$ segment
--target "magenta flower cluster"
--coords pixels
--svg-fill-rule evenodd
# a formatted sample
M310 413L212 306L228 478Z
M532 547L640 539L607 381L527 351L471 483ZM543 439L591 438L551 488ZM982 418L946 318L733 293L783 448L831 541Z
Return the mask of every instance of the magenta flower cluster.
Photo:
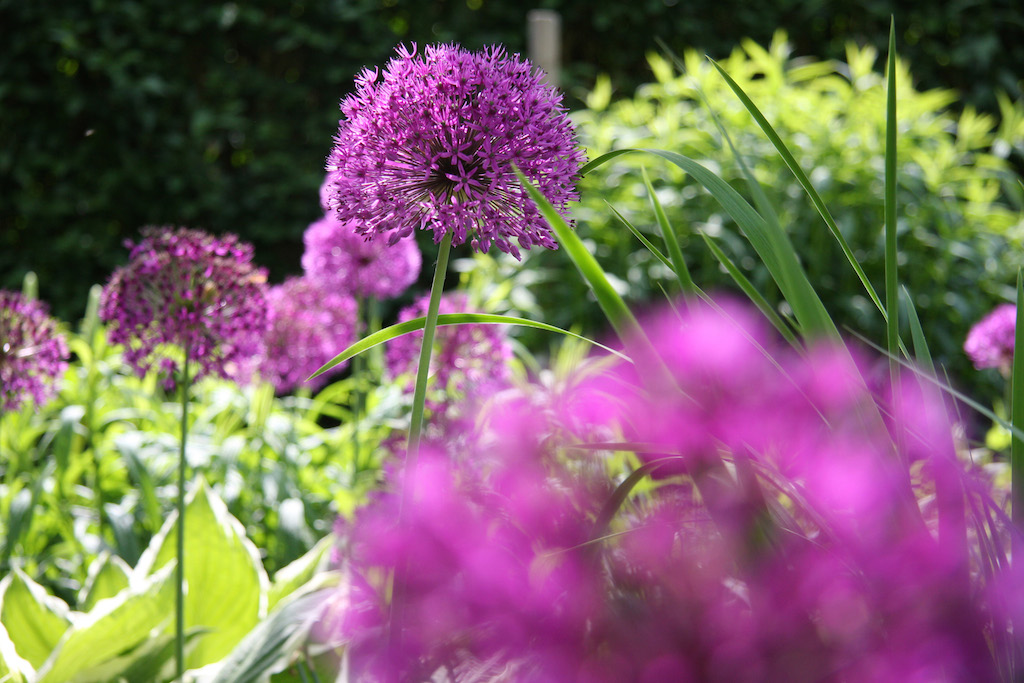
M309 226L304 235L305 250L302 259L302 266L307 277L318 282L326 291L346 294L353 297L387 299L398 296L416 281L421 269L422 257L414 239L402 240L389 248L383 241L372 241L357 233L355 223L341 221L333 214L328 214Z
M543 82L541 74L524 59L493 46L475 54L455 45L435 45L421 52L401 47L383 70L364 70L356 79L356 90L341 103L343 115L327 165L326 202L342 222L352 221L363 236L387 235L390 244L410 236L416 228L431 230L436 243L451 232L453 245L469 242L477 251L487 251L492 245L519 258L519 247L527 249L535 245L557 248L547 225L519 182L512 168L518 168L562 214L576 197L575 182L584 159L557 90Z
M470 395L485 395L502 386L508 377L508 360L513 356L504 326L474 323L439 327L435 335L435 342L429 369L431 379L426 398L426 408L436 414L441 413L457 399ZM407 389L411 394L423 336L422 330L388 341L386 353L387 372L390 378L408 377ZM439 307L439 314L473 313L465 293L450 293L442 296ZM426 316L430 295L425 295L399 312L398 323Z
M399 516L400 493L383 491L342 527L338 557L350 580L325 611L319 634L345 642L353 681L493 680L610 683L625 681L990 681L998 676L989 643L1014 640L1003 619L1024 601L1003 574L1006 548L973 516L975 509L997 527L1000 513L984 486L960 466L943 404L911 377L891 393L842 347L813 349L804 356L775 346L766 331L746 310L726 304L721 310L695 305L690 312L655 318L644 325L651 344L626 344L634 362L579 382L570 394L570 409L542 415L531 400L503 400L483 421L490 433L456 454L423 451ZM635 452L646 470L662 473L622 503L615 495L623 449ZM394 570L404 577L401 605L390 606L388 577ZM601 434L596 424L612 435L601 442L577 443L580 433ZM935 494L932 505L918 507L923 489ZM547 431L554 420L565 422L568 429Z
M996 368L1008 375L1012 366L1016 320L1016 306L1012 304L1001 304L970 329L963 348L977 369Z
M156 366L172 381L181 366L177 354L171 355L165 347L170 345L186 351L191 361L190 376L195 379L208 375L246 381L263 351L263 340L267 327L266 272L253 264L253 248L233 235L215 237L202 231L184 228L149 227L142 230L142 242L130 244L129 264L116 269L103 291L100 304L100 317L109 324L109 338L112 343L125 345L124 359L141 377Z
M0 411L17 410L25 400L30 398L39 406L54 396L57 390L56 381L67 368L68 348L64 337L58 333L57 322L49 316L47 305L37 300L31 300L16 292L0 290Z
M281 284L270 288L267 295L268 304L269 330L267 334L265 358L260 367L261 375L273 384L279 394L307 385L314 389L324 386L333 374L344 368L346 364L340 364L333 370L318 377L307 384L306 379L342 350L355 341L358 326L356 302L352 297L323 287L308 277L291 277Z

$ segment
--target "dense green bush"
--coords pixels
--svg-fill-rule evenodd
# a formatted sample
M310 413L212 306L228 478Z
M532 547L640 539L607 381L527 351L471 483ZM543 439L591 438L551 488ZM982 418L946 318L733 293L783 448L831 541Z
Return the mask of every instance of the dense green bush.
M965 381L969 366L960 348L969 326L1000 300L1012 298L1017 268L1024 263L1020 185L1005 156L1024 141L1024 105L1004 99L1002 122L968 108L959 116L946 110L957 96L949 90L917 91L902 64L898 78L899 158L898 204L901 281L912 295L937 357ZM590 94L591 110L577 113L580 133L592 157L617 148L652 147L681 153L707 164L744 194L748 191L741 172L716 129L712 110L761 184L802 257L808 275L838 323L881 342L885 326L832 235L773 147L717 72L698 53L687 52L684 75L678 75L663 57L649 56L658 82L641 87L634 98L610 104L606 84ZM846 64L792 58L781 34L768 51L748 41L722 65L754 100L792 150L822 197L877 291L883 291L883 171L885 116L883 76L874 71L875 51L851 47ZM624 156L592 173L583 184L578 230L630 298L641 302L668 285L667 271L608 210L606 200L642 231L658 232L641 173L641 163L651 175L659 199L680 236L696 283L710 289L732 284L698 235L711 236L773 302L780 300L770 278L718 204L677 169L641 156ZM522 277L546 283L533 289L552 323L564 326L580 320L577 302L587 294L579 281L559 276L565 266L562 253L535 253L529 261L541 270L522 269ZM701 104L702 91L710 107Z
M120 243L146 224L175 224L239 234L257 247L257 260L269 267L273 281L297 271L302 231L317 215L316 191L338 114L336 105L362 66L381 63L399 41L458 41L472 48L496 41L524 51L526 11L535 7L552 8L563 15L564 84L574 110L599 73L609 73L619 95L650 78L644 55L660 37L675 51L690 47L722 57L744 36L765 42L777 25L791 30L798 53L840 58L846 39L878 45L886 34L892 3L866 0L851 6L793 0L776 3L642 1L534 0L519 5L495 0L336 0L331 2L213 3L168 3L151 0L57 0L45 3L0 0L0 198L0 287L17 288L26 270L36 270L55 314L66 319L82 309L87 285L104 281L123 254ZM996 89L1020 93L1015 67L1024 61L1024 32L1012 0L988 0L965 13L961 4L896 7L902 38L900 47L926 85L956 86L973 102L994 111Z

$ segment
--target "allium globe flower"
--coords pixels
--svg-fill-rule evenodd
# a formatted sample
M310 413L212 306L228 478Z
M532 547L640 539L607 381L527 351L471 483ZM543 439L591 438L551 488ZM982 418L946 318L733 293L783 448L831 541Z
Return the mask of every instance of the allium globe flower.
M512 356L512 350L503 326L488 324L462 324L437 327L429 372L432 379L428 390L425 404L428 410L438 413L451 404L453 397L472 395L484 395L500 387L508 377L508 362ZM408 392L413 390L412 377L415 373L423 337L422 330L393 339L387 343L386 362L388 375L393 379L405 375L409 377ZM472 313L465 293L443 294L439 306L439 314ZM425 295L399 313L398 322L405 322L426 315L429 304L429 295Z
M306 277L319 281L325 289L355 297L369 297L387 299L398 296L417 280L422 264L422 256L414 239L402 240L390 247L381 241L371 241L356 232L354 223L341 221L332 213L308 226L304 236L305 250L301 260Z
M15 410L29 397L38 405L45 403L56 393L55 380L67 369L68 348L64 337L57 332L57 322L49 316L47 306L42 302L25 298L22 294L0 289L0 411Z
M383 71L365 69L356 79L356 91L341 102L343 115L327 165L329 174L328 203L342 221L354 220L361 235L386 235L391 245L419 228L432 230L435 243L451 232L453 245L470 242L474 249L485 253L492 245L519 258L519 247L557 248L546 223L522 187L512 167L518 168L562 214L578 196L574 185L584 158L558 93L529 62L497 45L474 54L456 45L427 46L421 55L402 46Z
M143 240L138 243L130 243L129 263L117 269L103 290L100 303L100 317L109 324L109 338L112 343L125 345L124 359L141 377L157 365L171 380L180 363L165 352L164 345L173 345L186 350L192 362L191 376L195 379L208 375L246 381L263 349L263 340L267 327L266 272L252 263L253 247L232 235L216 237L202 231L184 228L148 227L142 230Z
M273 384L278 392L283 393L303 385L309 376L355 340L357 321L356 301L350 296L324 288L314 281L304 277L291 277L282 284L270 288L267 295L269 314L269 330L266 337L266 357L260 368L262 376ZM311 388L316 389L327 383L331 373L326 373L309 382ZM339 364L332 372L340 371L346 364Z
M801 354L779 347L750 311L727 303L649 319L645 344L625 344L634 365L624 364L577 386L573 402L584 424L601 419L619 438L580 444L589 429L562 437L545 429L550 420L532 400L499 401L478 421L492 433L444 455L427 448L405 486L410 496L382 491L337 530L342 542L335 559L350 579L325 613L318 635L347 644L351 681L489 680L612 683L626 681L822 682L997 681L996 661L1023 643L1004 619L1022 612L1018 574L1007 574L1008 521L982 481L966 472L956 457L945 406L911 375L894 390L873 387L847 348L815 347ZM682 463L669 477L632 490L615 488L630 481L606 453L630 448L653 465L653 457ZM400 609L392 610L387 576L408 567ZM595 472L566 457L567 450L587 454L604 469L607 486L594 486Z
M1001 304L970 329L963 348L976 369L998 368L1005 374L1009 373L1012 365L1016 319L1016 306L1012 304Z

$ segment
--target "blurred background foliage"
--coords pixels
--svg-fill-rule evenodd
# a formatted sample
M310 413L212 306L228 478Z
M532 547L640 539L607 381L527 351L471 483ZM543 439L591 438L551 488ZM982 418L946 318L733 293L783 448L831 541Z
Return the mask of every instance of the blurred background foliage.
M845 60L847 43L881 47L893 12L900 32L898 43L919 91L943 86L954 90L927 105L933 131L963 124L957 113L934 120L942 107L1000 115L999 92L1016 102L1022 93L1018 66L1024 62L1024 19L1015 0L958 1L929 6L911 2L794 0L766 3L713 0L636 0L536 0L518 4L488 0L350 0L241 3L161 2L154 0L55 0L43 3L0 0L0 198L0 287L17 289L26 270L39 272L40 294L60 317L73 320L83 309L89 284L104 281L126 255L121 243L147 224L176 224L238 234L256 245L258 261L269 267L273 282L299 270L302 232L318 215L317 189L338 116L337 104L361 67L384 62L397 42L458 41L472 48L499 41L515 51L525 51L526 12L533 8L555 9L563 16L563 85L570 110L596 104L608 112L594 121L607 132L615 115L632 125L627 104L663 97L648 89L630 100L637 86L655 80L667 88L662 75L654 79L646 56L661 40L678 55L689 49L724 59L744 37L765 46L777 28L787 29L793 55ZM707 121L672 120L671 136L713 135ZM841 172L850 155L831 143L813 163ZM994 150L1004 166L1021 168L1020 150L1002 147ZM992 248L969 258L982 264L979 274L1007 276L989 269ZM955 153L971 157L996 140L989 134L969 140L982 146ZM982 313L973 299L969 308L955 306L957 323ZM771 113L784 116L792 100L780 99ZM970 241L959 240L951 250L973 249ZM881 161L860 159L866 172ZM814 118L814 112L792 112L792 117ZM905 178L924 187L926 176ZM829 142L820 135L808 147ZM846 181L831 179L838 191Z

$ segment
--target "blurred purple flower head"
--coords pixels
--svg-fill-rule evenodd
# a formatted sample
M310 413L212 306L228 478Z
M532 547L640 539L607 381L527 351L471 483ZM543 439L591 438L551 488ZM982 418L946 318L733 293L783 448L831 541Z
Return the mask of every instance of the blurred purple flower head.
M334 214L328 214L308 227L304 236L305 250L301 260L306 277L319 281L324 289L353 297L370 297L385 299L396 297L416 281L421 269L422 256L414 239L402 240L390 247L380 241L369 240L355 231L354 223L339 221Z
M103 291L100 304L100 317L109 324L109 338L112 343L125 345L124 359L141 377L157 364L172 383L178 368L178 361L165 354L162 345L173 345L187 350L192 361L194 379L209 375L247 381L263 348L263 340L267 327L266 272L252 264L253 248L233 235L215 237L202 231L184 228L148 227L142 230L143 240L130 244L129 264L116 269Z
M626 681L990 681L997 673L986 636L995 633L1001 643L1014 637L995 616L1020 612L1021 592L1000 579L1006 544L990 537L1001 511L979 480L965 473L953 450L950 424L940 401L909 376L895 393L864 381L863 363L842 346L820 346L801 353L779 347L751 312L726 302L720 309L695 304L683 315L671 311L644 324L651 345L625 344L634 365L623 364L576 386L572 402L585 429L556 433L550 406L518 396L492 403L493 414L480 421L492 432L452 454L425 453L415 473L407 526L397 525L398 494L378 494L342 531L341 563L353 578L342 609L331 617L337 636L348 642L354 680L425 681L444 671L461 680L572 681L595 683ZM641 460L667 459L679 466L618 500L612 492L627 474L608 453L632 449ZM385 639L389 611L385 577L395 567L411 567L398 642ZM594 468L581 468L568 452L588 453L608 481L595 487ZM951 483L954 495L918 504Z
M519 258L518 247L557 248L547 225L517 179L512 167L517 167L563 215L569 202L577 199L575 183L584 159L557 90L543 82L541 75L528 61L497 46L473 53L455 45L433 45L420 54L401 46L382 72L366 69L356 78L356 91L341 102L343 116L326 166L329 173L328 203L342 221L354 220L360 234L388 236L389 244L410 236L416 228L431 229L436 243L451 231L453 245L470 242L475 250L485 252L493 245Z
M1012 365L1016 319L1016 306L1012 304L1001 304L970 329L964 345L964 350L977 369L998 368L1004 375L1008 375Z
M499 325L474 323L438 327L430 363L431 384L427 387L426 408L437 414L452 404L455 398L469 395L484 396L502 386L508 376L508 362L513 354L504 327ZM387 342L386 359L388 375L393 378L409 375L407 390L411 393L423 337L422 331L416 331ZM472 313L467 297L462 292L442 295L439 308L439 314ZM425 295L399 313L398 323L426 316L430 295Z
M57 322L48 315L48 308L43 302L27 299L19 293L0 289L0 412L17 409L25 399L30 398L39 406L54 396L57 390L55 383L57 379L67 368L68 348L64 338L57 330Z
M267 295L269 327L266 338L266 357L260 368L264 378L271 382L280 394L304 385L307 378L338 353L355 341L357 323L357 306L353 297L326 288L306 277L291 277L281 284L270 288ZM316 390L325 385L332 375L346 366L343 362L330 372L319 376L307 384Z

